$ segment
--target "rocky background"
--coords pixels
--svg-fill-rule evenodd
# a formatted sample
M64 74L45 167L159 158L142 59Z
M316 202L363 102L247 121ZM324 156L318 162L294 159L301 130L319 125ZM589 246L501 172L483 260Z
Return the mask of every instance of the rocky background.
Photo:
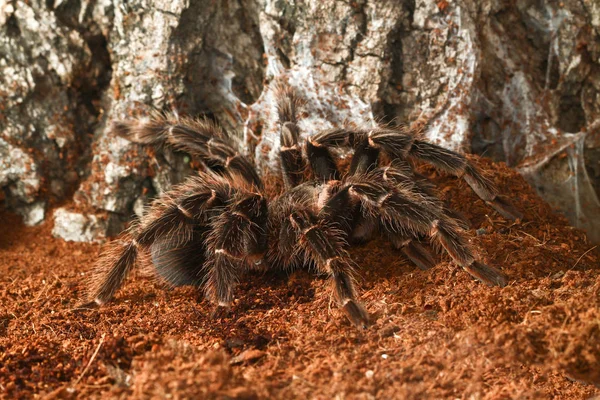
M278 144L269 84L277 78L296 86L306 101L302 128L305 135L350 121L367 125L377 121L394 124L431 121L426 137L435 142L458 151L482 154L517 168L548 202L563 210L573 224L586 229L591 239L600 243L600 3L596 0L438 0L318 0L296 1L268 0L239 1L219 0L48 0L0 1L0 183L8 207L19 212L30 226L54 218L54 234L67 240L94 241L119 232L135 212L139 214L148 200L191 173L189 155L140 147L110 134L110 120L142 115L153 109L174 111L181 115L208 115L239 136L241 148L254 157L261 170L278 167L273 156Z

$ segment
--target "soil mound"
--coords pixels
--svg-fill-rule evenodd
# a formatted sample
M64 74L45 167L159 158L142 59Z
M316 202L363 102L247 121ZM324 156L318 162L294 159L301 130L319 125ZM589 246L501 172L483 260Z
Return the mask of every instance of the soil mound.
M210 317L211 306L191 288L169 289L143 271L135 272L113 301L99 309L78 309L91 269L100 249L98 245L69 243L52 238L50 223L32 229L21 226L17 217L0 210L0 396L6 398L29 398L36 394L50 398L149 397L196 398L338 398L356 399L379 398L589 398L600 393L600 253L586 239L584 233L571 227L534 193L519 175L503 165L481 160L478 164L489 171L505 195L510 196L525 215L523 221L507 222L478 198L463 181L422 169L438 186L442 197L471 220L473 239L484 262L501 267L511 278L506 288L491 288L478 283L440 254L437 268L420 272L386 241L376 240L351 250L360 271L362 300L372 315L373 325L363 332L353 328L332 301L327 281L306 271L249 275L240 286L231 314L216 320Z

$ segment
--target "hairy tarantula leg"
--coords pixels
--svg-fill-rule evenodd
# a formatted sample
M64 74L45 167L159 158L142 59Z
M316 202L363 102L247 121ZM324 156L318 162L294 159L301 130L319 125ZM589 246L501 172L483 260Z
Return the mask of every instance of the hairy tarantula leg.
M461 212L444 206L443 209L443 213L450 218L455 221L462 230L467 230L471 229L472 225L470 220Z
M95 285L90 294L93 301L100 305L109 301L120 287L135 264L140 250L152 244L156 238L168 234L178 238L178 242L185 242L189 234L185 215L175 206L163 210L155 215L151 213L142 221L141 226L136 232L135 228L126 242L114 241L109 244L106 251L102 254L96 265ZM107 268L109 272L103 275Z
M409 156L428 162L439 169L464 179L478 196L495 209L506 218L511 219L520 219L524 216L506 198L499 196L496 188L492 182L480 172L481 171L464 156L431 143L415 140L409 151Z
M133 234L124 242L120 240L116 240L107 245L107 250L104 251L96 265L95 280L94 286L90 294L91 299L98 304L101 305L109 301L120 287L135 264L137 260L140 250L152 244L156 238L166 231L175 236L175 232L185 232L185 222L182 222L180 218L167 212L167 215L162 215L156 219L152 220L145 229L141 229L139 233ZM104 274L102 273L108 269L108 273ZM181 239L180 242L185 242L185 239ZM187 232L182 234L187 237Z
M350 165L349 172L352 175L369 172L378 166L378 161L380 150L371 146L370 146L367 139L363 139L362 141L355 146L355 151Z
M302 154L302 149L298 143L299 137L299 129L297 125L297 110L301 103L294 90L289 86L280 84L275 86L275 91L276 107L281 125L280 132L280 156L283 172L283 177L285 186L288 190L296 186L302 182L304 172L306 164Z
M220 205L227 194L227 187L223 184L216 184L208 185L209 182L200 177L195 177L189 179L183 184L155 201L147 212L138 223L131 228L124 245L119 241L112 242L97 263L94 286L91 291L90 296L96 303L103 304L110 300L123 283L126 277L135 264L139 252L150 247L159 239L162 243L162 247L178 247L190 240L192 236L195 222L199 221L207 209Z
M412 239L409 243L403 246L401 250L405 256L415 264L419 269L423 270L427 270L433 268L437 263L430 252L423 246Z
M233 300L234 290L238 283L240 274L256 261L261 260L267 248L266 234L264 230L267 220L267 204L265 198L259 194L247 193L231 200L227 208L219 215L211 220L212 229L207 239L208 255L204 268L206 273L205 290L206 297L220 307L228 307Z
M432 268L437 264L430 251L429 251L417 241L411 238L406 237L402 237L402 235L395 235L388 232L388 234L394 247L401 250L403 254L421 270L427 270Z
M317 223L313 223L308 215L304 215L298 212L294 212L289 217L291 224L295 228L300 239L299 242L310 259L315 262L318 269L331 277L333 283L335 296L340 306L350 321L357 327L366 328L369 323L368 313L357 299L356 291L352 277L353 271L349 256L344 248L347 244L340 231L334 228Z
M177 118L154 112L149 119L139 120L115 121L112 125L112 132L135 143L161 145L166 143L174 148L188 153L198 158L209 168L219 173L235 173L259 188L263 187L262 183L255 169L248 159L235 150L231 140L224 131L213 122L206 119L195 120L186 118Z
M306 153L311 167L317 179L322 181L335 180L339 180L341 175L333 158L328 148L331 146L328 142L323 143L318 139L324 134L320 133L313 136L306 141Z
M436 193L435 186L431 183L423 176L410 170L410 167L406 167L401 164L396 168L397 163L393 163L392 165L382 168L383 174L383 180L393 186L399 186L410 187L412 191L422 196L429 202L436 205L436 207L446 215L456 221L462 229L467 230L471 228L471 223L466 216L458 211L449 208L437 197ZM379 174L373 174L377 176Z
M101 305L110 300L121 286L135 264L138 256L138 243L133 239L124 242L116 240L110 243L104 251L96 265L95 279L94 286L88 296L91 302ZM109 272L103 276L99 276L101 271L105 271L105 266L109 266Z
M371 130L357 130L335 129L319 133L312 138L313 142L324 147L351 147L356 151L350 169L352 174L363 174L368 172L376 167L377 159L381 150L391 155L393 159L397 159L404 160L407 152L413 141L413 137L390 129L375 128Z
M384 151L393 158L403 160L408 157L424 161L443 171L463 178L471 187L476 194L505 217L509 219L517 219L522 218L522 214L515 208L507 198L498 195L497 190L491 181L482 174L477 167L470 162L466 157L437 145L415 139L412 135L397 130L377 128L370 130L364 130L350 131L342 129L331 130L319 134L313 137L312 141L324 147L338 146L355 148L359 158L355 163L354 173L366 173L373 166L372 155L368 156L363 147L367 145L372 148Z
M401 250L415 265L421 269L426 270L433 267L437 264L430 252L416 241L405 235L396 233L389 231L388 236L396 248ZM343 210L348 209L351 203L351 197L349 190L353 186L346 186L330 197L319 213L319 218L326 218L336 220L336 216L343 215ZM377 219L372 215L359 214L354 218L358 222L352 232L352 240L359 242L364 239L369 239L372 234L376 229L379 223ZM384 176L383 181L390 182L390 178Z
M304 163L301 150L298 146L299 129L297 125L297 109L300 105L300 101L293 89L288 86L278 85L275 91L276 103L279 119L282 123L281 138L281 146L280 155L284 172L284 181L288 189L298 184L301 180L304 167ZM306 154L311 167L317 179L324 181L340 179L340 173L335 162L328 149L310 139L306 141Z
M302 155L302 151L298 142L298 129L296 125L286 121L281 128L280 135L281 144L280 151L280 158L283 171L283 178L286 189L290 189L296 186L302 182L304 171L306 167L305 162Z
M456 263L476 278L489 285L505 286L508 281L507 276L499 270L485 265L475 260L471 249L457 223L441 213L429 204L427 200L413 193L402 190L398 187L390 190L374 183L365 182L363 183L352 183L349 192L361 200L362 207L372 215L379 215L384 229L394 234L398 232L406 233L411 236L428 235L443 247Z
M207 272L205 286L205 296L217 306L217 309L222 307L226 308L230 307L234 297L234 290L239 281L240 264L244 261L233 257L222 249L217 249L215 253L208 257L208 260L204 267Z
M311 168L315 175L316 179L323 181L336 180L340 180L341 175L332 156L327 148L310 139L306 141L306 152Z
M431 143L415 139L411 136L400 132L382 130L369 132L369 141L375 147L379 146L392 156L402 158L408 157L427 162L438 169L464 179L478 196L506 218L515 220L522 218L522 214L505 198L498 196L498 192L491 180L484 176L478 168L468 160L465 156Z
M493 285L503 287L507 285L508 281L508 277L501 271L491 266L486 265L474 259L471 249L461 235L458 227L452 220L439 220L433 222L432 227L431 236L440 242L441 244L455 261L459 265L475 278L493 287Z

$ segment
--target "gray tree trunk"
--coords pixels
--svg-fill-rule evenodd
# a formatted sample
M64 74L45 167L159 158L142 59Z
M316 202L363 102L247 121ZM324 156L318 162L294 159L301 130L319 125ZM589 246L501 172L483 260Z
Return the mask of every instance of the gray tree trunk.
M181 181L190 171L187 155L141 148L109 134L110 120L145 115L150 109L169 110L188 115L210 115L240 137L243 149L256 158L259 169L277 168L274 152L278 145L269 83L276 79L290 82L308 99L301 127L305 135L350 121L354 123L433 121L425 135L432 141L458 151L480 153L515 167L547 200L563 210L573 224L585 228L592 239L600 241L600 4L597 0L459 0L453 1L317 0L295 1L267 0L238 1L188 0L46 0L14 1L0 0L0 182L8 206L22 214L28 225L53 217L55 235L71 240L97 240L115 232L154 195Z

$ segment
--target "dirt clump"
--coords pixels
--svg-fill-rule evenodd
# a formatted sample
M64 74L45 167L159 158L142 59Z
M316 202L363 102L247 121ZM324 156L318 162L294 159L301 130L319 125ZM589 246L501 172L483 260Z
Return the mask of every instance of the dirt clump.
M512 199L525 215L522 221L506 221L472 193L463 181L439 175L428 167L420 170L436 183L444 200L471 220L472 239L485 263L501 267L510 277L510 284L504 288L482 286L440 254L436 269L421 272L382 239L352 249L353 257L359 267L361 298L372 316L373 326L362 332L351 326L333 302L327 280L307 272L250 274L240 285L231 314L217 319L210 318L211 305L190 287L168 288L142 271L135 272L113 301L100 308L79 308L99 246L94 244L68 243L52 238L50 223L32 228L21 227L18 217L0 210L0 398L30 398L35 395L49 398L152 397L235 399L282 398L471 398L551 398L586 399L600 394L600 254L579 230L571 227L534 193L521 177L503 165L480 160L478 164L489 172L503 193Z

